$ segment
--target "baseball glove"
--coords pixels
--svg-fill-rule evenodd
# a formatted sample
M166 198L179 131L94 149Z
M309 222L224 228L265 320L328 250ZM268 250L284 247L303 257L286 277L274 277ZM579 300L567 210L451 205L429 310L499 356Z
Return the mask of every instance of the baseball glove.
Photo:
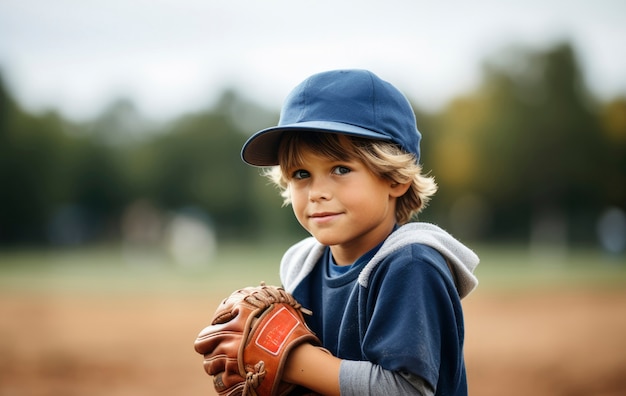
M310 314L283 288L261 284L261 286L244 288L236 291L221 302L212 318L211 325L202 330L195 341L195 350L204 356L204 370L213 377L215 388L219 395L283 396L295 390L296 386L281 380L285 363L290 352L295 347L305 342L320 346L320 341L305 324L302 313Z

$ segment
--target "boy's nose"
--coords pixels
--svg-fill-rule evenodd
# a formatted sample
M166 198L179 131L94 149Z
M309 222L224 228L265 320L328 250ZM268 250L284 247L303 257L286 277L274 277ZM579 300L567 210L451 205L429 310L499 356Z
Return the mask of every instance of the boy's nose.
M311 187L309 191L309 201L314 202L321 200L327 200L332 196L329 189L327 183L320 180L315 180L317 181L312 182Z

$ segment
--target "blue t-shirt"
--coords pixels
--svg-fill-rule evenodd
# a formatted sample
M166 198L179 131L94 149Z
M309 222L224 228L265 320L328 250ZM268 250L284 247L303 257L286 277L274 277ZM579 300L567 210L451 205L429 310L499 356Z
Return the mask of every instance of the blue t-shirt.
M380 246L369 252L350 266L342 268L346 273L329 273L332 263L330 249L326 247L322 256L313 268L297 285L293 291L294 297L305 307L313 311L313 315L307 318L307 323L320 338L324 347L334 355L342 359L373 362L388 370L406 372L422 377L435 388L437 395L467 395L466 375L463 354L464 325L460 298L450 271L443 256L436 249L420 244L409 244L391 252L380 261L369 274L367 288L358 282L359 275Z

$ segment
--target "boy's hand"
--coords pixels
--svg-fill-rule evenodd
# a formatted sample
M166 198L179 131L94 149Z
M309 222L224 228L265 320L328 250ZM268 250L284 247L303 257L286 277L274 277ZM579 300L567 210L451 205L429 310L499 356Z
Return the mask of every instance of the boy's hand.
M282 375L287 357L293 348L305 342L320 346L320 341L305 324L302 314L303 310L300 304L282 288L263 285L256 287L248 287L234 292L220 304L212 318L211 325L202 330L195 341L195 350L204 356L204 369L209 375L214 376L214 385L219 395L234 395L247 394L263 396L283 395L294 389L295 385L282 381Z

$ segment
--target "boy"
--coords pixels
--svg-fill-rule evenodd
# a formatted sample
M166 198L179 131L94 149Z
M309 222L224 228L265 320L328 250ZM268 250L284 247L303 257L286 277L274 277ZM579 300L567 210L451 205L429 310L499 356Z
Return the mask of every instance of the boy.
M295 88L285 100L278 126L258 131L243 145L242 159L252 166L273 167L266 172L280 188L286 204L291 204L297 220L312 236L291 247L281 260L280 275L284 288L314 314L306 322L320 339L326 351L306 343L296 348L288 357L283 379L321 394L363 395L368 394L467 395L467 387L463 353L464 327L461 300L478 284L473 272L479 260L474 253L437 226L423 223L409 223L412 217L422 210L436 190L434 180L421 174L420 157L420 135L410 103L395 87L366 70L338 70L313 75Z

